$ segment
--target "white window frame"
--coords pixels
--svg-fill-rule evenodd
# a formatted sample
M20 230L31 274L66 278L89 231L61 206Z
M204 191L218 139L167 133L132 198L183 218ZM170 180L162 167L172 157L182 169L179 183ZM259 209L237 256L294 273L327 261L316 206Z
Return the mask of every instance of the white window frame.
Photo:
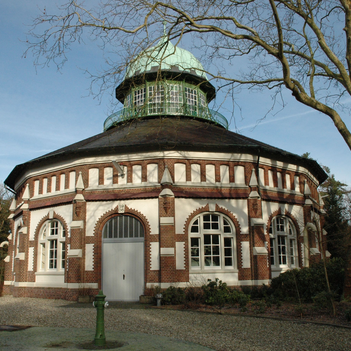
M138 89L134 90L134 105L136 108L140 108L140 107L144 106L145 102L145 97L146 91L145 87L141 87Z
M148 86L148 113L151 114L159 114L164 112L165 102L165 88L163 84L159 83L157 84Z
M190 272L195 273L201 273L237 271L236 238L234 225L230 219L222 213L215 212L201 213L193 219L189 227L189 262ZM217 216L218 221L214 220Z
M167 111L172 114L178 114L182 112L183 108L183 104L182 85L180 84L170 84L166 83L167 92L166 96L167 100Z
M296 230L295 226L290 218L286 216L277 216L272 219L269 230L270 242L270 262L272 271L284 271L298 267L298 260L297 239Z
M65 229L61 222L57 219L53 219L45 222L42 226L39 233L39 240L38 269L36 269L40 272L64 272L65 268L66 258L66 247L65 243L66 237Z
M196 114L198 113L197 110L198 103L197 90L186 86L184 88L185 101L186 100L187 107L191 113L192 114Z

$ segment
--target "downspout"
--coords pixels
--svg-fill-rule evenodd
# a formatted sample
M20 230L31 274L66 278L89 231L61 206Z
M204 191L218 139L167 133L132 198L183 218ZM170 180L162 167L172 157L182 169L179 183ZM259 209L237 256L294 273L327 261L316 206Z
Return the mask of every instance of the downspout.
M257 183L258 183L257 187L258 193L261 199L261 191L260 184L259 169L260 157L261 149L262 148L258 147L258 151L256 167L256 171Z
M15 191L10 188L5 184L3 185L5 185L5 189L9 191L15 195L17 195L16 191Z

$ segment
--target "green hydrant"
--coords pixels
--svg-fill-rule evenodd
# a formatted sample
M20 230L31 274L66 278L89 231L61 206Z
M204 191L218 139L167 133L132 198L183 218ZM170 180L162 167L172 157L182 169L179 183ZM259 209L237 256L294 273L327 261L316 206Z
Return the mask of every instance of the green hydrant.
M95 345L100 346L104 346L106 343L105 333L104 328L104 308L108 306L108 302L105 302L105 300L106 296L104 295L102 290L100 290L93 303L93 306L96 307L97 311L96 328L96 332L94 342Z

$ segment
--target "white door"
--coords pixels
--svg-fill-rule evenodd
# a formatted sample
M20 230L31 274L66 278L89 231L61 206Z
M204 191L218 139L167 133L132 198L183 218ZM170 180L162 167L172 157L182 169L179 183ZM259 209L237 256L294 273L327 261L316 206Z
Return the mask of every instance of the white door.
M137 301L144 292L144 232L140 222L132 216L119 216L111 219L105 226L103 231L102 254L102 289L107 301Z

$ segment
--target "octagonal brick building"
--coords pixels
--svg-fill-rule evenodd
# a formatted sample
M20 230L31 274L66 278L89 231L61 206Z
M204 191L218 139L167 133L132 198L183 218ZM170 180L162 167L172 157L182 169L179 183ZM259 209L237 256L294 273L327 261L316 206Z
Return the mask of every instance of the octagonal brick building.
M215 98L215 88L207 79L201 64L190 52L174 46L164 38L156 46L141 53L128 67L124 80L116 89L116 98L124 105L123 109L107 118L102 133L16 166L4 183L17 193L11 207L12 232L9 237L9 254L6 259L4 293L19 296L72 299L96 295L101 288L109 300L133 301L144 295L152 295L154 287L166 288L172 285L182 287L202 285L211 280L219 279L234 287L269 284L270 279L289 269L309 266L314 261L320 259L322 249L319 244L322 203L316 188L326 179L326 174L316 162L229 131L227 118L208 108L208 103Z

